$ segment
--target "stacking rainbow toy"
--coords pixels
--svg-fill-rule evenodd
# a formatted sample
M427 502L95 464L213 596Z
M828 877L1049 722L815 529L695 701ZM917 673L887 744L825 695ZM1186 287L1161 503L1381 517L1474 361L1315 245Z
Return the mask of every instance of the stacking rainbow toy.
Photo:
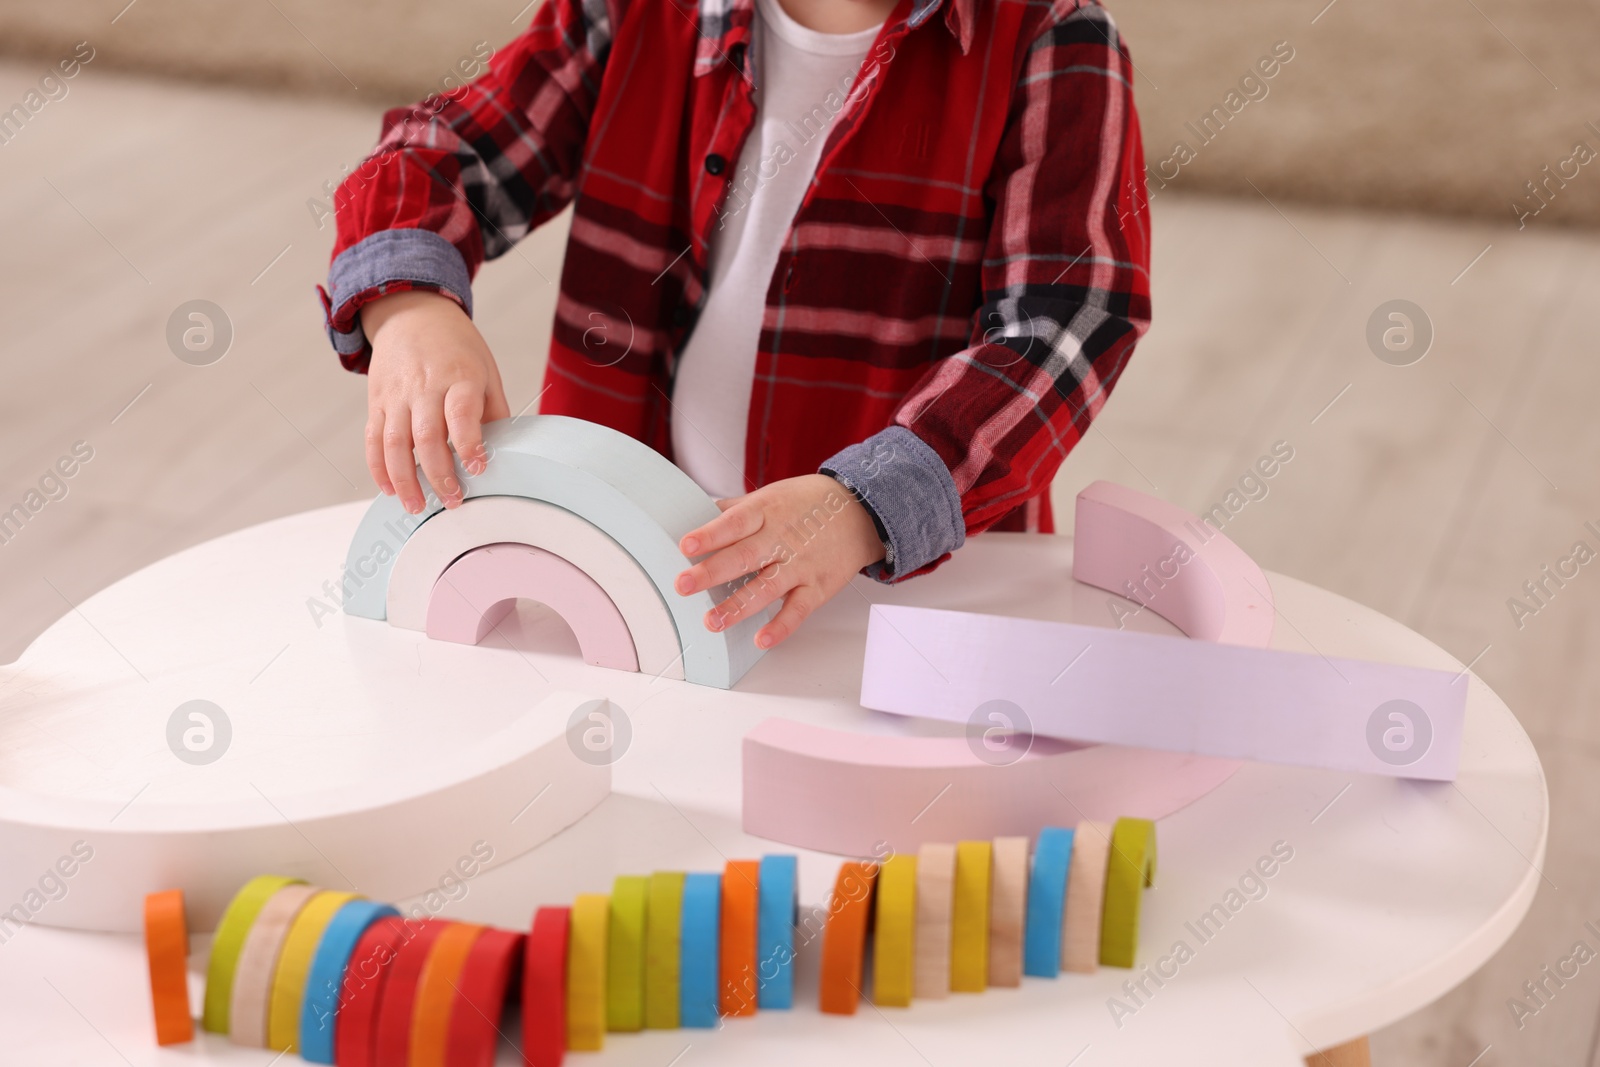
M1021 984L1022 977L1093 971L1097 965L1133 966L1142 891L1153 879L1156 852L1153 822L1127 819L1041 830L1031 862L1027 837L925 845L916 853L841 865L829 903L802 915L797 904L797 859L792 854L729 862L721 874L669 872L616 878L610 894L581 894L570 907L539 906L528 933L461 922L402 916L393 907L276 876L257 877L242 888L222 915L209 962L202 1026L245 1046L297 1052L307 1061L353 1067L492 1065L504 1003L520 969L524 1063L532 1067L560 1065L566 1050L599 1050L608 1031L717 1026L719 1018L793 1007L795 953L820 936L820 1009L852 1015L866 986L879 1006L908 1006L912 1000ZM172 890L146 898L146 933L158 1043L173 1044L193 1036L183 977L187 942L181 894ZM874 937L871 978L863 972L870 926Z

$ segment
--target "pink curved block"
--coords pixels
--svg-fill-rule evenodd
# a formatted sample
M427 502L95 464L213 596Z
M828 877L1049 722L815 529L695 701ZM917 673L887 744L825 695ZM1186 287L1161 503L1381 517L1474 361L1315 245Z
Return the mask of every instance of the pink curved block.
M1263 648L1270 646L1275 614L1270 586L1260 567L1232 541L1199 518L1170 503L1114 483L1097 480L1077 496L1073 542L1073 579L1123 596L1162 616L1191 638Z
M634 644L623 616L601 587L574 565L549 552L525 544L501 543L488 545L467 552L445 569L434 585L427 607L426 632L430 638L477 645L514 607L518 598L533 599L551 608L573 629L585 661L593 665L637 672L638 664Z
M1112 821L1122 815L1159 820L1217 787L1237 769L1237 762L1103 745L1082 746L1035 736L1030 751L1008 766L993 766L976 756L965 739L861 734L771 717L746 734L743 743L743 827L746 832L797 847L855 856L913 853L925 843L1035 835L1045 825L1075 825L1084 819Z
M965 739L864 735L771 718L747 734L744 745L743 825L747 832L791 845L848 855L871 855L883 842L901 852L926 842L1036 834L1041 827L1130 816L1159 820L1222 784L1241 765L1239 760L1099 744L1075 745L1035 736L1029 755L1007 766L991 766L970 749ZM1270 646L1275 610L1265 574L1236 544L1183 509L1125 487L1102 481L1089 485L1077 498L1072 576L1078 581L1127 597L1163 617L1194 639L1262 648Z

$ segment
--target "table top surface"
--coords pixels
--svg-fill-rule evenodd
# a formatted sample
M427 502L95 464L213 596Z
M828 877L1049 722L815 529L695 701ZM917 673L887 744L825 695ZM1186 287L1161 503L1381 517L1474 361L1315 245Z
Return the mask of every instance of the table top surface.
M16 664L0 669L0 786L45 808L136 800L124 818L153 818L203 792L224 805L265 780L274 794L423 773L430 752L493 729L555 687L605 694L629 716L633 739L613 767L613 795L582 821L535 850L483 873L442 900L442 916L522 928L535 907L606 889L615 875L662 869L719 870L726 860L791 849L745 835L740 827L740 738L772 714L863 732L949 732L949 728L865 711L857 701L868 604L895 602L1110 626L1109 595L1071 580L1071 538L987 533L935 574L890 588L859 578L728 692L585 666L564 623L536 606L525 606L481 647L454 646L370 621L319 611L364 504L349 504L276 520L173 555L101 592L50 628ZM1159 876L1145 898L1138 968L1024 981L1023 987L835 1018L815 1011L816 944L800 947L795 1010L730 1021L718 1030L618 1035L595 1062L660 1066L692 1046L698 1062L968 1064L1003 1047L1012 1058L1076 1064L1297 1064L1305 1053L1386 1026L1463 981L1508 938L1534 899L1549 825L1544 776L1532 744L1504 703L1470 671L1461 774L1455 783L1427 783L1249 763L1211 794L1159 823ZM0 1021L17 1053L51 1064L266 1063L262 1052L234 1048L212 1034L177 1050L154 1047L140 939L34 927L0 944ZM1395 620L1308 584L1271 573L1278 648L1463 671L1454 658ZM235 717L235 752L209 768L189 768L158 746L130 747L81 709L134 692L162 719L183 699L214 698ZM354 694L383 727L329 734L316 719L318 704ZM824 902L839 858L800 850L801 901ZM1164 620L1142 611L1128 626L1172 634ZM193 943L196 1003L207 938ZM262 603L261 582L278 591Z

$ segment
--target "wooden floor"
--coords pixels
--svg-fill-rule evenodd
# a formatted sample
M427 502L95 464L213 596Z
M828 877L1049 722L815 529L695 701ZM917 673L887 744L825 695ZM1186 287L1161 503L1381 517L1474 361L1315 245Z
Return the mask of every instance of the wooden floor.
M1507 1002L1581 940L1600 950L1584 921L1600 918L1600 655L1600 561L1583 567L1534 612L1515 620L1506 602L1581 541L1600 551L1599 420L1600 236L1316 210L1285 203L1195 200L1164 193L1155 207L1155 325L1097 427L1067 463L1055 487L1061 509L1087 481L1110 477L1206 512L1281 440L1294 456L1225 527L1264 566L1310 580L1397 617L1470 663L1514 708L1542 752L1555 813L1542 890L1516 938L1475 977L1428 1009L1373 1037L1374 1061L1392 1065L1588 1064L1594 1067L1600 961L1584 967L1518 1027ZM307 203L363 153L378 127L374 111L132 80L89 71L0 151L0 512L24 497L80 440L94 455L0 552L0 661L10 660L50 621L112 580L183 546L275 516L370 494L361 448L365 383L339 370L322 335L313 284L323 276L332 229L319 229ZM536 396L564 233L556 224L484 270L477 288L478 319L502 364L514 410ZM204 368L178 362L163 339L170 311L196 297L224 307L237 334L225 359ZM1364 340L1368 316L1393 298L1414 300L1431 318L1436 336L1424 360L1403 368L1379 362ZM0 67L0 103L19 99L41 72L16 64Z

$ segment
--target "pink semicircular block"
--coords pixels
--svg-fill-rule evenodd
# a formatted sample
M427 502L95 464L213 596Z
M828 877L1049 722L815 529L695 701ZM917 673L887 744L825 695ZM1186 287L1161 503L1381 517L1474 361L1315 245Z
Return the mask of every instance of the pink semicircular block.
M864 734L774 717L762 721L742 739L743 827L747 833L797 847L850 856L915 853L923 844L1005 836L1035 836L1041 827L1128 816L1159 820L1216 788L1237 770L1237 761L1098 744L1083 745L1040 737L1019 740L1028 751L990 763L964 738Z
M1155 820L1175 812L1219 786L1242 764L1237 760L1107 744L1073 744L1035 736L1027 753L1013 760L985 759L966 738L869 735L773 717L746 734L743 745L743 827L747 833L796 846L845 855L879 854L884 845L897 852L913 851L924 843L1036 833L1042 827L1130 816ZM1073 579L1127 597L1169 621L1191 639L1263 648L1271 644L1275 611L1270 586L1262 569L1230 539L1174 504L1103 480L1084 489L1077 498L1073 547Z
M566 559L526 544L502 543L481 546L460 556L438 576L428 600L425 632L431 638L466 644L479 644L514 607L517 599L526 598L547 605L573 629L586 663L626 671L639 670L634 643L622 614L598 584Z

